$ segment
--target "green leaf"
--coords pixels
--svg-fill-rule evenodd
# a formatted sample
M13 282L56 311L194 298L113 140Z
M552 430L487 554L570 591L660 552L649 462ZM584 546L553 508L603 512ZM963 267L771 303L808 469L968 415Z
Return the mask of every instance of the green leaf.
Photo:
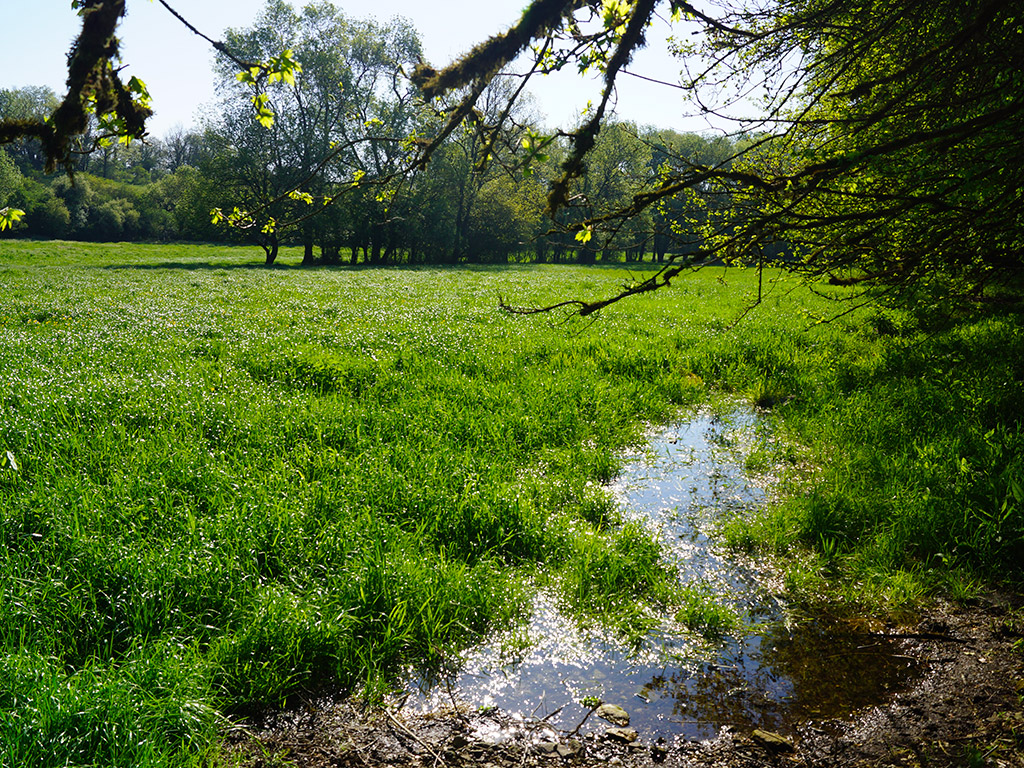
M295 58L291 49L287 49L278 56L271 59L267 66L268 79L270 83L282 81L290 85L295 85L295 76L302 72L302 67Z
M144 82L133 75L129 81L127 86L129 91L134 94L137 98L138 103L142 106L147 108L151 106L151 97L147 87Z
M313 203L313 196L309 193L298 190L293 190L288 193L288 197L293 200L300 201L310 205Z
M241 72L236 75L236 79L240 82L255 85L262 71L260 67L254 66L245 71Z
M264 127L269 129L273 126L275 117L273 110L269 107L269 98L266 93L261 93L254 96L252 100L255 108L255 115L258 122Z
M25 214L24 210L8 207L0 209L0 231L6 230L22 219Z

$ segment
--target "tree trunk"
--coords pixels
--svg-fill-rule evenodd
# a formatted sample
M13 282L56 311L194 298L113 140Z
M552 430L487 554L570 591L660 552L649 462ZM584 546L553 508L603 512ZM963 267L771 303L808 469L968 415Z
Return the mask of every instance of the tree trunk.
M276 233L272 233L267 236L267 240L262 245L266 255L265 266L269 267L273 265L277 257L279 249L279 242Z
M547 245L544 237L538 236L535 240L534 244L535 254L535 263L545 263L547 256Z
M381 225L374 225L370 235L371 243L370 242L371 249L370 262L375 265L378 265L381 261Z
M321 261L326 264L335 265L340 263L340 247L336 244L323 244L321 247Z

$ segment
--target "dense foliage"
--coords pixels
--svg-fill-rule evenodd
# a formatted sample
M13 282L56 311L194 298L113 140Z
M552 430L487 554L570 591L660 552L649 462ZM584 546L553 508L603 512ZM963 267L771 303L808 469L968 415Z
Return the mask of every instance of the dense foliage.
M1010 4L981 0L929 3L895 0L883 4L853 0L792 0L754 15L748 11L729 21L758 37L740 42L735 32L717 32L710 50L736 58L729 77L750 82L751 74L790 57L799 61L795 95L775 102L772 115L782 123L761 157L752 158L749 168L768 184L748 202L760 210L745 235L755 242L770 236L795 244L803 257L802 270L813 276L874 283L898 291L941 279L948 294L981 297L988 287L1021 289L1024 247L1024 144L1024 21Z
M583 262L601 252L673 254L675 264L624 295L664 285L695 262L775 259L814 278L874 285L910 295L925 285L950 297L974 300L1018 292L1021 269L1021 111L1024 104L1024 30L1012 7L1001 2L947 0L926 6L912 0L788 0L782 3L722 4L706 12L680 0L582 4L574 0L536 0L516 25L440 72L420 63L410 81L405 74L420 55L414 30L353 23L325 1L295 12L282 0L270 0L253 28L230 31L219 50L224 117L203 129L214 151L207 161L204 205L263 245L272 264L279 240L303 242L308 264L318 243L327 262L361 249L367 262L507 259L532 240L536 256L566 250L566 235L537 240L545 231L575 234L568 242ZM678 40L683 90L695 106L726 118L737 103L748 113L727 153L686 153L665 163L651 161L670 144L646 137L625 142L609 109L617 77L623 72L664 4L693 42ZM581 126L546 136L518 110L525 80L502 87L503 70L523 55L534 60L528 75L570 67L602 73L605 92ZM0 98L6 142L61 103L38 90ZM42 193L28 196L44 227L63 225L61 206ZM131 213L120 203L105 210L98 231L133 230ZM116 44L97 62L96 88L107 88ZM456 196L444 210L431 210L439 177ZM450 162L469 142L473 159L452 178ZM133 129L104 116L97 102L98 130ZM139 107L146 99L141 90L124 98ZM753 92L765 93L759 107L748 101ZM53 164L46 142L38 159ZM6 205L4 224L12 224L13 204ZM87 140L91 123L74 129ZM435 227L437 213L452 223ZM606 305L582 304L584 313Z
M401 264L531 261L580 262L666 259L673 254L693 252L700 234L692 224L707 208L700 197L679 200L638 217L610 237L583 243L570 232L583 218L620 207L669 168L713 158L725 163L740 144L731 140L638 127L628 123L609 124L599 138L591 163L592 173L577 183L580 206L560 213L556 223L543 216L545 189L566 149L564 140L550 141L543 161L534 161L529 174L508 171L529 132L527 128L512 129L494 146L474 126L460 126L436 149L429 166L397 179L391 177L400 161L390 153L398 146L381 127L383 117L428 131L437 116L409 103L382 103L369 85L362 107L352 99L312 108L313 96L292 94L307 110L272 101L281 117L269 130L258 123L247 92L228 72L223 79L224 101L217 120L191 130L177 129L162 140L108 145L81 158L74 178L46 176L30 141L0 149L0 202L26 212L11 235L101 241L161 241L250 242L265 247L267 264L276 260L275 245L303 245L302 263ZM272 231L248 222L233 227L211 221L212 210L230 211L235 206L274 219ZM495 121L507 105L508 81L498 81L479 101L482 116ZM325 120L328 130L315 141L290 127L292 122L311 128ZM316 71L299 45L296 55L309 74ZM342 16L329 16L342 30L356 27ZM364 83L373 72L350 73L346 76ZM360 36L375 34L373 27L358 26ZM322 151L332 152L330 163L321 164ZM358 106L357 119L340 119ZM481 168L481 160L489 152L493 162ZM0 91L0 96L20 96L21 91ZM524 108L523 122L536 119ZM292 17L297 26L314 22ZM287 194L301 184L304 194Z

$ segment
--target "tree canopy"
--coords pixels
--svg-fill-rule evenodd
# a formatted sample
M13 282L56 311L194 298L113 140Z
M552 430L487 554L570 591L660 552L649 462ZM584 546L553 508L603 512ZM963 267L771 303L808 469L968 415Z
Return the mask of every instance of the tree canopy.
M592 312L623 296L658 288L694 265L714 260L759 261L783 249L787 266L813 278L877 286L896 292L939 281L945 295L976 299L1020 286L1022 247L1024 17L1001 0L769 0L726 0L700 7L678 0L533 0L514 27L487 40L441 71L420 62L411 77L422 100L437 111L428 133L406 121L389 127L416 152L389 173L426 166L462 124L471 123L484 144L479 167L489 164L498 135L514 122L512 108L480 112L481 96L513 62L527 60L528 70L506 95L509 105L520 99L531 76L566 69L600 72L604 91L582 123L550 136L529 135L516 168L524 172L560 137L568 142L559 170L547 183L547 215L583 242L610 242L646 216L650 232L689 229L691 246L656 275L605 301L577 303L581 313ZM682 69L674 90L698 109L734 122L739 137L729 155L701 157L652 148L664 161L638 186L623 187L603 210L594 208L583 177L600 164L602 127L611 119L614 88L657 17L671 14L680 32L674 44ZM116 26L124 12L124 2L74 1L83 18L82 31L69 56L68 93L47 119L7 117L0 122L0 143L26 135L40 138L47 167L68 163L71 140L86 133L85 115L94 112L107 135L128 139L142 134L149 104L143 83L118 80ZM270 110L269 85L296 72L290 49L277 53L239 38L212 44L251 87L256 116L262 120ZM304 118L286 121L289 134L302 135Z
M237 227L254 232L267 253L267 264L273 264L281 235L296 228L306 248L306 262L311 261L314 240L335 245L353 225L337 210L324 209L363 179L378 180L394 173L402 153L400 138L414 131L413 95L402 69L421 56L418 36L408 24L395 19L387 28L369 20L352 21L326 0L308 5L298 13L284 0L270 0L252 27L227 30L226 38L229 48L250 60L270 60L277 51L287 50L297 65L296 76L262 84L258 78L238 77L235 60L222 55L217 64L219 108L206 125L206 141L215 150L205 169L223 188L228 201L218 214ZM253 103L264 105L274 117L265 121Z
M667 9L688 26L692 42L679 45L683 92L699 109L736 122L754 140L744 143L736 156L710 163L697 161L670 169L623 207L581 222L579 237L590 238L602 229L612 231L649 208L661 209L678 196L711 189L729 201L705 218L699 252L623 292L623 296L660 287L693 264L712 259L759 259L765 250L784 242L792 250L787 266L813 277L882 286L898 292L939 278L947 295L980 297L987 287L1019 288L1022 263L1022 110L1024 99L1024 21L1010 4L988 0L921 2L914 0L790 0L752 3L720 2L709 12L679 0L587 3L570 0L539 0L531 4L517 27L485 42L442 72L422 66L416 77L428 99L456 87L475 87L530 47L537 55L539 72L567 66L597 67L604 73L604 93L587 121L571 133L572 149L548 194L549 214L570 203L571 181L585 173L619 76L639 47L655 14ZM601 15L596 30L585 35L576 21L587 14ZM759 95L757 119L734 119L737 104L750 113L753 95ZM609 302L579 303L580 312L590 313Z

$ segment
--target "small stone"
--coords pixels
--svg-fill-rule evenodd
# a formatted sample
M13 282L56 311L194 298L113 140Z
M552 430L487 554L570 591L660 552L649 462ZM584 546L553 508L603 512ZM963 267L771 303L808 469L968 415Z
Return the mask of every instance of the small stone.
M542 741L533 745L533 751L537 754L554 754L559 746L556 742Z
M610 739L622 743L629 744L636 741L639 736L638 731L629 728L611 727L606 730L606 736Z
M575 756L582 751L582 743L576 740L571 740L564 743L559 743L557 747L557 751L560 757L567 758Z
M621 758L615 756L608 760L608 765L613 766L622 766L623 762Z
M776 752L789 751L793 751L794 747L790 741L781 735L771 732L759 729L755 729L752 734L752 739L768 750Z
M664 738L659 738L655 743L651 745L651 752L652 760L657 763L663 762L667 758L668 752L668 747Z
M482 734L478 737L478 743L490 747L500 746L510 741L512 737L508 733L501 731L495 731Z
M601 705L596 711L597 716L610 722L617 726L625 727L629 725L630 719L628 713L622 708L616 705L607 703Z

